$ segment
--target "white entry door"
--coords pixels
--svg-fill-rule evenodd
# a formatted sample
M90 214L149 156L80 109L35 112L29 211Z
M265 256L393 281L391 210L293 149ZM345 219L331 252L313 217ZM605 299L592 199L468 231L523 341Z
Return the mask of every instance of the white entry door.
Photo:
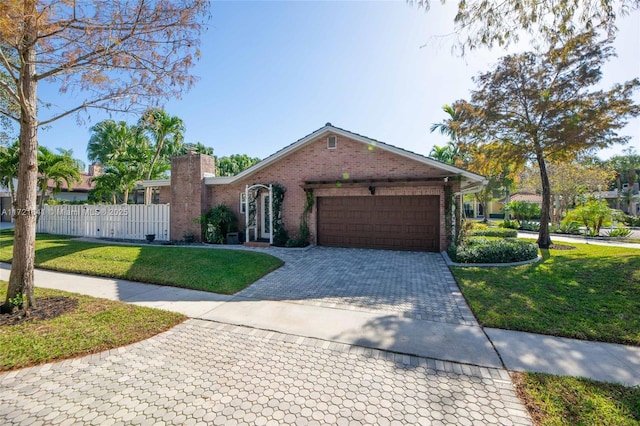
M269 197L268 193L264 194L264 192L261 196L261 207L260 211L261 215L260 219L261 229L260 234L262 239L269 239L271 234L270 212Z

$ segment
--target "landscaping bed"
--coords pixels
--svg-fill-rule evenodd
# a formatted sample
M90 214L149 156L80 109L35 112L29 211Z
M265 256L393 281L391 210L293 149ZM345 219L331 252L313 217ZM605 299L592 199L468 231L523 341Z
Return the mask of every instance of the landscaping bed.
M542 250L543 261L537 263L507 268L453 267L452 271L468 303L481 324L490 327L523 331L596 341L640 345L640 250L629 248L600 246L572 243L575 249L558 249Z
M98 352L133 343L153 336L170 328L186 319L184 315L176 313L56 290L35 288L36 306L26 318L22 313L0 314L0 371L4 371ZM0 280L0 294L4 300L8 283Z
M64 236L40 234L37 236L35 265L39 268L159 284L226 294L236 293L283 264L281 260L267 254L234 250L216 250L204 248L184 247L168 247L143 244L139 246L113 245L76 241ZM12 256L13 232L3 231L0 235L0 261L11 262Z

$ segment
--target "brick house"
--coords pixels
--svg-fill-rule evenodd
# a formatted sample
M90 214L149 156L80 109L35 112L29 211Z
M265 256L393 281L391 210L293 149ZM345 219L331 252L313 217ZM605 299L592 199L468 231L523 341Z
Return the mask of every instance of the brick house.
M233 177L214 177L214 158L192 153L172 159L171 179L141 182L143 186L159 188L160 203L171 203L171 240L182 240L186 234L200 235L200 227L193 220L211 207L221 204L229 206L238 216L241 231L245 231L244 195L246 187L256 184L279 184L286 189L281 211L284 227L293 236L298 230L307 198L311 196L314 201L308 220L312 244L332 246L434 251L445 250L459 216L454 205L460 205L460 195L480 190L485 183L484 177L328 124ZM269 238L268 193L262 189L256 200L256 229L249 238Z

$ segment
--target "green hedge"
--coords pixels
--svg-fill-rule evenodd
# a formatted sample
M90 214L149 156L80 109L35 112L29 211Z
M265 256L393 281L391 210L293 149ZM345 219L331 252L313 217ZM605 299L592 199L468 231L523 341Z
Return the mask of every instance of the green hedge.
M491 228L487 229L473 229L468 232L468 236L477 236L496 237L509 238L513 238L517 237L517 230L513 229L497 228Z
M493 240L476 238L470 240L465 244L455 247L449 248L449 255L454 262L463 263L506 263L524 261L534 259L538 256L538 249L535 244L519 240L511 239Z

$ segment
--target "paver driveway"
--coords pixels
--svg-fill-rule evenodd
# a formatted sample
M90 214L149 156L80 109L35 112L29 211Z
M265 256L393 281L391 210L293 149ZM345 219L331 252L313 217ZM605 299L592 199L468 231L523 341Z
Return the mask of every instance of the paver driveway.
M287 424L353 424L462 424L530 424L530 420L516 396L505 370L480 368L333 343L325 341L197 320L191 320L171 330L141 343L87 357L0 375L0 424L178 424L182 425Z
M283 266L236 295L251 298L284 301L336 308L394 314L417 319L469 325L478 325L440 254L435 253L315 247L309 250L293 252L271 250L267 253L278 255L287 263Z

